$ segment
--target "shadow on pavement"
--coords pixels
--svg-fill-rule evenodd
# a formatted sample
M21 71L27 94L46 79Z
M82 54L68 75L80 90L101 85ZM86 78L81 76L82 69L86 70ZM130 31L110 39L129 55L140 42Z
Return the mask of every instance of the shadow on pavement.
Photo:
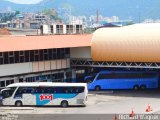
M114 96L129 97L138 97L153 98L160 98L160 90L158 89L151 89L149 90L136 90L138 91L132 90L112 90L106 91L108 90L104 91L100 91L96 92L98 91L92 91L88 93L90 94L105 95L108 96Z

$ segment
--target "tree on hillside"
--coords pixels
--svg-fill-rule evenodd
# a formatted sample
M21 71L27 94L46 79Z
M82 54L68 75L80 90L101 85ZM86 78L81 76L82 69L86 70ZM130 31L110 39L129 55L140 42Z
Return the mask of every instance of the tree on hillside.
M48 15L51 19L56 20L61 20L58 15L57 11L54 9L45 9L41 12L44 13L46 15Z
M16 15L20 14L20 11L16 11L15 14L6 15L1 18L1 21L4 22L11 21L13 17L14 18Z
M14 16L15 18L15 15L7 15L1 18L2 23L3 22L11 21Z
M20 11L17 10L15 13L15 16L21 13L20 12Z

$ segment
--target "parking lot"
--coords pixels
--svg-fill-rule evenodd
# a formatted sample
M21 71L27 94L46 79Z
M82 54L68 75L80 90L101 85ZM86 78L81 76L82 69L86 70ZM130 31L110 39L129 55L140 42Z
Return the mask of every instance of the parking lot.
M87 106L85 107L70 107L66 108L56 107L33 107L35 106L27 107L19 107L21 108L15 107L1 106L0 109L0 113L22 114L130 114L132 110L137 114L149 114L145 111L149 104L150 105L152 109L152 111L148 113L159 113L160 109L160 91L158 90L149 90L145 91L112 91L94 92L90 92L88 98Z

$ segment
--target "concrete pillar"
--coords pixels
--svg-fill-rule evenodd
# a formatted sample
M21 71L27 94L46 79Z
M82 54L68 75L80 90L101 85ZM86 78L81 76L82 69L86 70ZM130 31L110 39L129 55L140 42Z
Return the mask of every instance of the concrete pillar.
M74 23L73 28L73 33L76 34L76 25Z
M67 25L63 25L63 34L66 34L67 33L66 26Z
M14 83L19 83L19 78L21 77L14 77Z

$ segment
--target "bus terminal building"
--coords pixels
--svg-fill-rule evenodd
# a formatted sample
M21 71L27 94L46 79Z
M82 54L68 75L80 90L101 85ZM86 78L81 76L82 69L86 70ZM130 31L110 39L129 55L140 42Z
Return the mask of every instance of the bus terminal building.
M0 37L0 90L11 83L24 82L51 81L52 82L78 82L76 78L80 75L89 73L95 68L101 69L102 68L108 69L109 68L125 68L129 69L133 68L148 69L154 69L159 70L160 66L160 36L159 32L160 28L160 24L137 24L129 26L112 28L101 28L96 31L92 34L59 35L33 36L6 36Z
M70 63L71 58L82 57L88 57L88 53L84 52L87 50L91 48L89 48L92 35L52 35L50 36L11 36L1 37L0 40L0 86L1 88L6 86L12 83L19 82L27 82L42 81L49 80L55 82L72 82L72 78L75 78L75 72L71 67L71 61ZM84 53L81 57L81 52Z

